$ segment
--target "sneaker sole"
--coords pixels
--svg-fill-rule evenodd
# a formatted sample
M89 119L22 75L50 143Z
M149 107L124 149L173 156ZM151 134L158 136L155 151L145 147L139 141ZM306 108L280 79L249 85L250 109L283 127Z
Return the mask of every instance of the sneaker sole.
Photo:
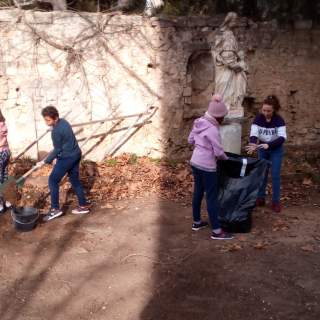
M196 228L192 228L193 231L198 231L206 228L209 226L204 226L202 227Z
M47 219L43 219L43 221L47 222L56 218L61 217L59 216L63 215L63 212L60 212L58 213L53 216L51 216Z
M222 238L211 236L210 238L214 240L230 240L234 239L234 237L226 238Z
M78 211L76 212L72 211L72 214L78 215L85 214L89 213L91 211L87 210L85 211Z

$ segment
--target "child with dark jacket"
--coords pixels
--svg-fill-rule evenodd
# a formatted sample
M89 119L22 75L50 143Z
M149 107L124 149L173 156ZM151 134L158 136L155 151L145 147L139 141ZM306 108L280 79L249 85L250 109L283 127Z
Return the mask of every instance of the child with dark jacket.
M72 210L72 213L77 214L89 213L89 207L84 194L83 188L79 179L79 169L81 157L81 151L77 142L76 138L70 125L65 119L59 118L59 114L56 108L52 106L48 106L42 110L42 115L47 125L53 128L51 135L54 148L52 152L48 155L46 159L37 164L39 167L45 164L51 164L56 158L56 162L49 177L49 186L51 198L51 209L43 220L48 221L58 217L63 214L59 204L59 184L63 177L67 174L78 199L79 205L76 209Z

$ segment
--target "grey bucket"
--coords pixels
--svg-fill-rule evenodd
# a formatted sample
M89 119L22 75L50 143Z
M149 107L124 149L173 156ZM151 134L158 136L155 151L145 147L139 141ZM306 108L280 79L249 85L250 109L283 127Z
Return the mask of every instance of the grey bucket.
M11 215L15 229L18 231L24 231L24 232L33 230L36 226L38 222L39 218L39 214L38 209L31 207L13 207L11 211Z

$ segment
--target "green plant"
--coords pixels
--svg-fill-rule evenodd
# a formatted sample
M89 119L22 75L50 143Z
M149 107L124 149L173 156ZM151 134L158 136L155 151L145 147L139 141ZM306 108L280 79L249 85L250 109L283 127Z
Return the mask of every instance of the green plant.
M164 9L163 7L163 13L167 15L171 15L176 16L182 15L182 8L180 3L176 3L174 4L170 2L168 2L165 5Z
M170 167L175 168L177 167L178 163L178 161L173 159L167 159L167 162Z
M112 166L112 167L117 165L118 161L117 163L117 159L113 158L109 159L108 160L107 158L106 163L108 166Z
M138 156L135 154L131 154L129 159L128 163L132 165L137 164L138 160Z
M150 161L158 165L161 163L161 158L150 158Z

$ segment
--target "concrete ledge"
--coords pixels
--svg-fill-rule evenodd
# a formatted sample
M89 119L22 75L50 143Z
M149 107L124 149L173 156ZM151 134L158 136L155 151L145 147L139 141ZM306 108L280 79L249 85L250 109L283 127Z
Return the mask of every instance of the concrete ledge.
M4 10L0 10L0 22L10 22L12 23L16 21L21 14L21 11L18 9L6 9Z
M29 10L28 10L23 11L23 12L25 19L26 22L30 24L52 24L53 22L53 13L51 12L44 12Z

